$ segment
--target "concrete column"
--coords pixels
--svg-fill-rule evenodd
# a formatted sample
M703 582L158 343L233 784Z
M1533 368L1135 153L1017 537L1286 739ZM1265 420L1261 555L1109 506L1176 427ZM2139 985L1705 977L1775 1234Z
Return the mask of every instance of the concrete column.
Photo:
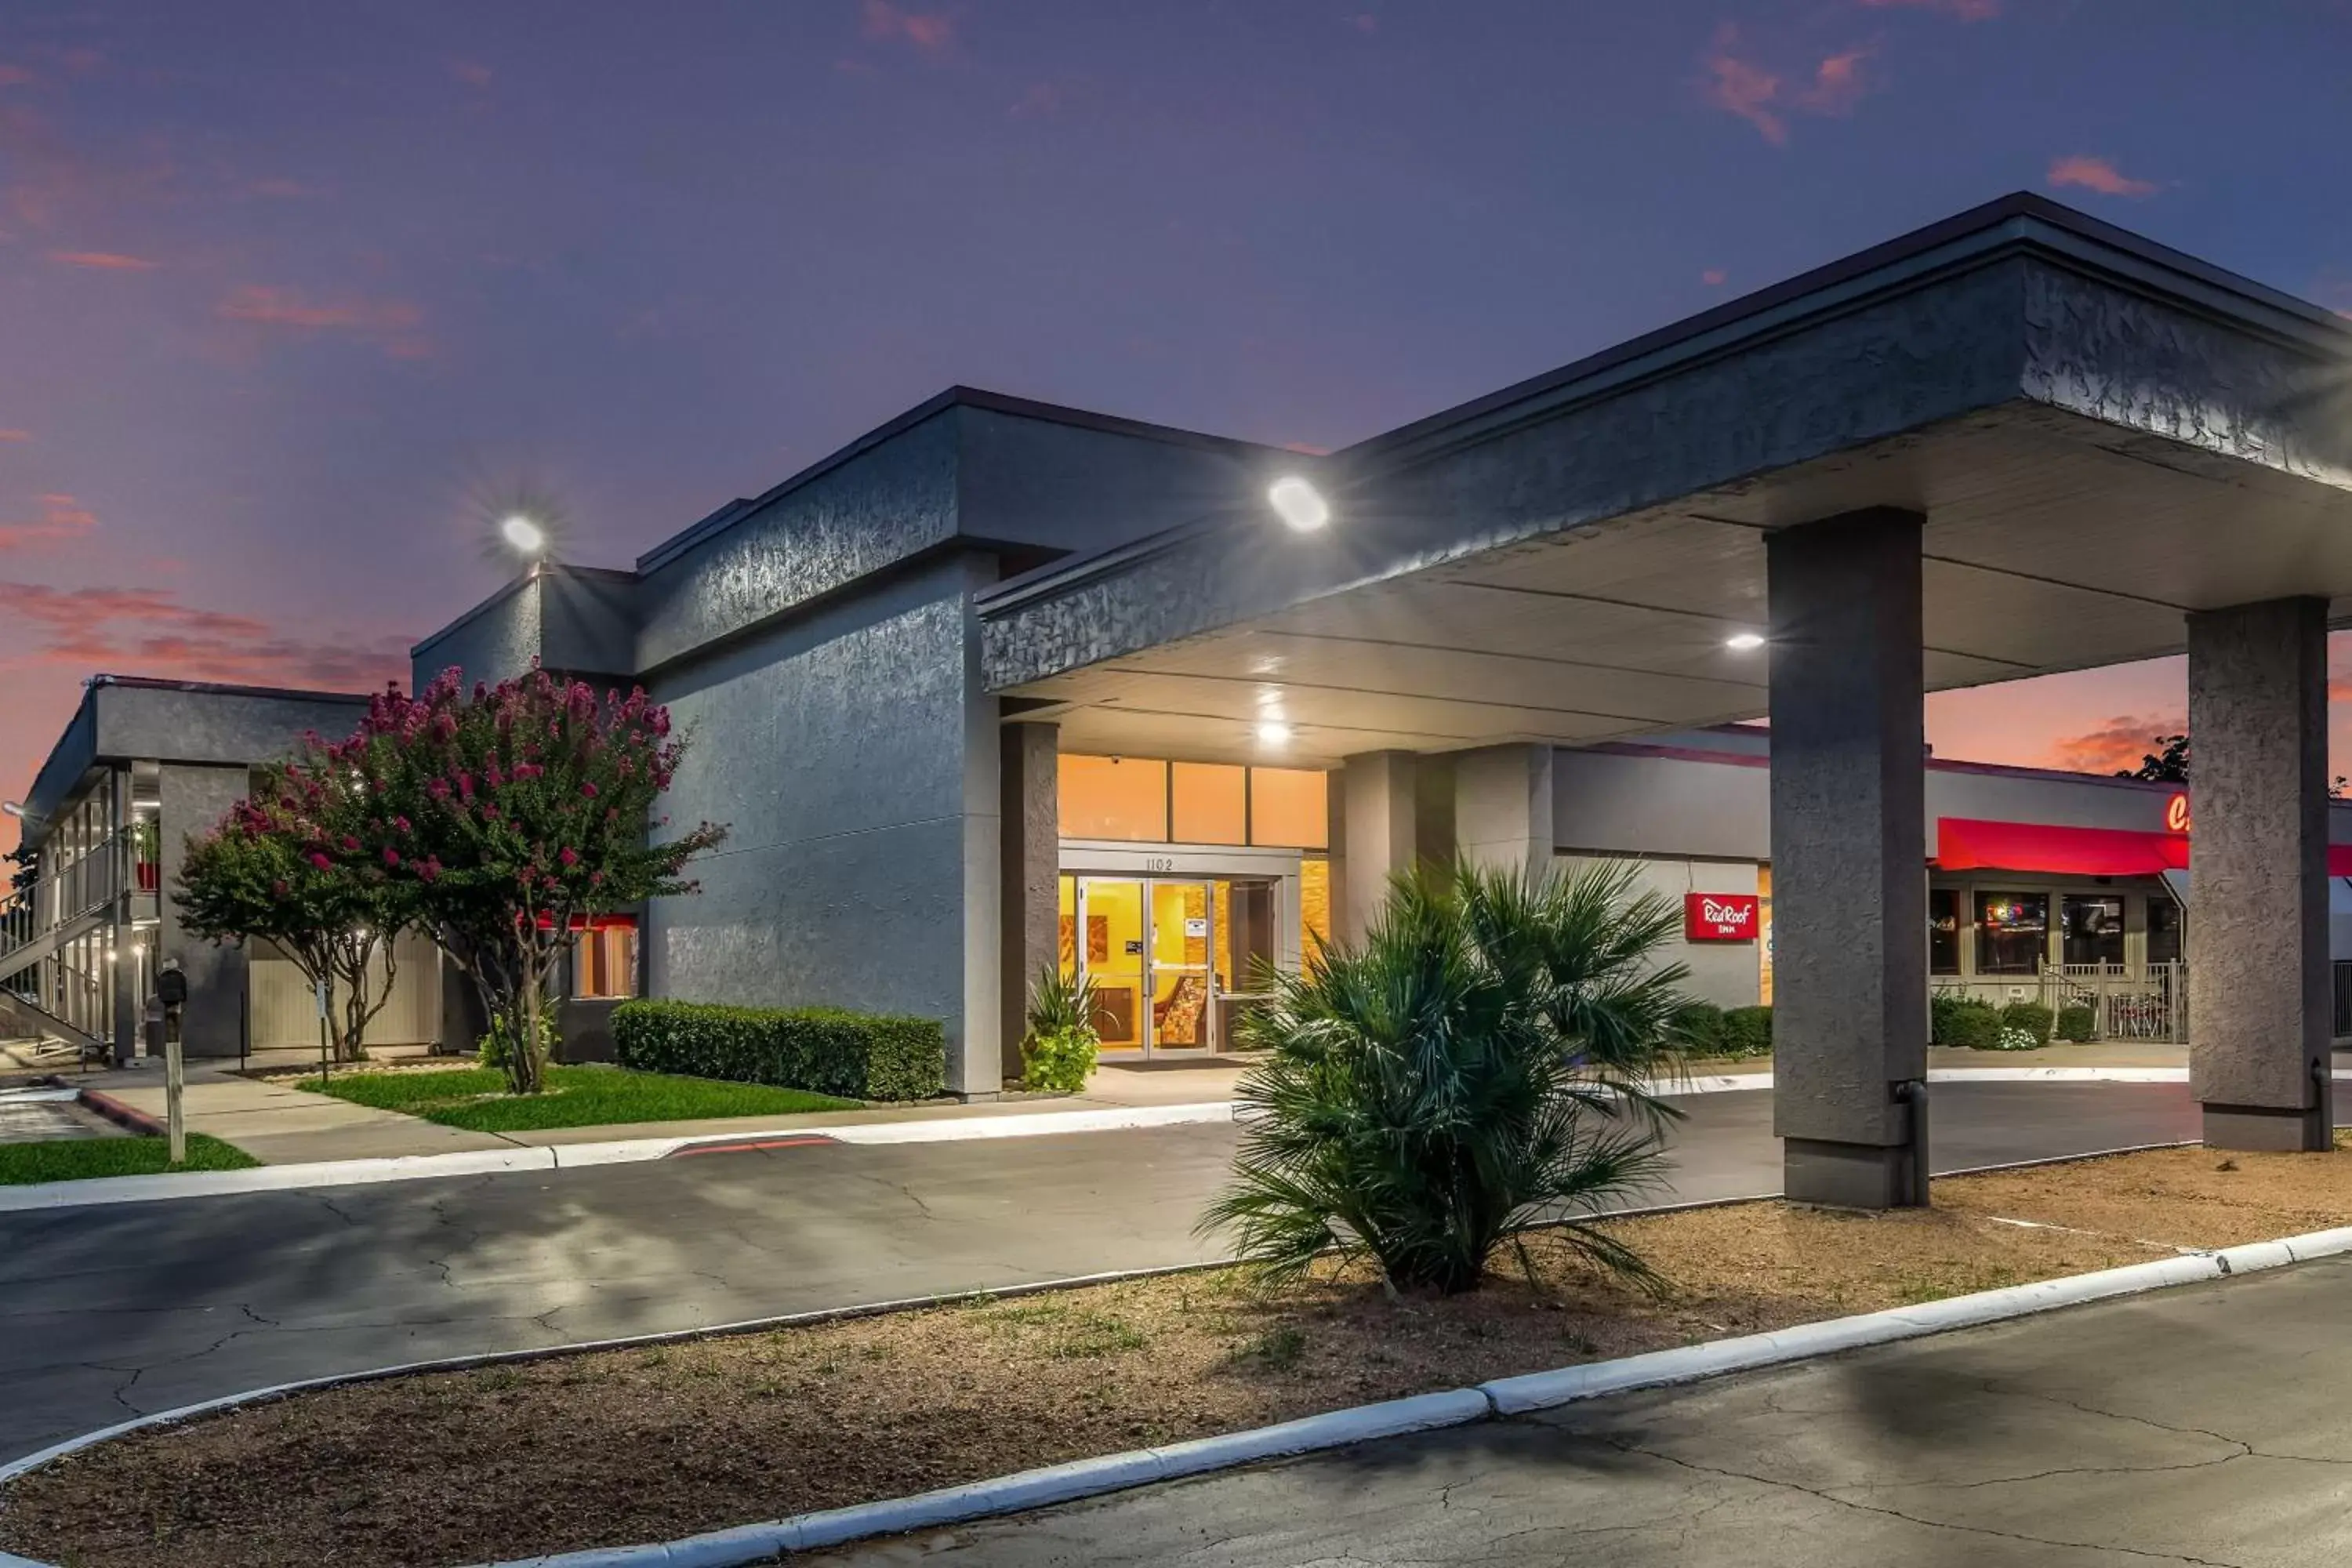
M2204 1142L2229 1149L2317 1151L2331 1148L2330 1043L2331 1006L2327 903L2326 601L2296 597L2192 615L2188 619L2189 732L2194 744L2190 882L2194 951L2189 967L2189 1012L2192 1092L2202 1106Z
M1512 744L1461 752L1454 757L1454 837L1456 853L1467 863L1515 870L1530 866L1548 868L1555 852L1553 764L1554 750L1549 744Z
M1417 755L1393 751L1360 754L1346 759L1339 776L1345 854L1334 868L1334 922L1342 942L1359 942L1384 898L1391 875L1409 869L1416 860L1418 842Z
M184 1054L191 1058L236 1058L243 1043L247 955L240 946L215 944L183 931L176 906L167 893L162 900L157 961L177 957L187 978L190 996L184 1014L182 1038ZM161 885L167 889L178 884L187 839L209 832L248 791L248 769L167 763L161 768L158 825Z
M1881 509L1780 530L1768 535L1771 746L1770 835L1774 906L1775 1133L1784 1141L1784 1187L1790 1200L1874 1209L1925 1199L1910 1192L1910 1110L1895 1100L1896 1085L1926 1076L1927 1018L1921 517Z
M1024 722L1004 724L1002 731L1003 975L1002 1054L1005 1079L1017 1079L1023 1071L1021 1047L1026 1029L1026 1005L1031 984L1041 969L1057 963L1059 943L1058 859L1058 725Z

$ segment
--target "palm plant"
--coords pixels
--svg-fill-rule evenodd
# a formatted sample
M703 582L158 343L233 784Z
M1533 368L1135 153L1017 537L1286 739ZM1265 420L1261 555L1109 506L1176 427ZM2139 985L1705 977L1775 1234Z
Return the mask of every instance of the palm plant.
M1263 1051L1236 1090L1243 1131L1233 1183L1203 1215L1202 1232L1223 1229L1269 1284L1296 1279L1325 1253L1373 1259L1391 1290L1419 1286L1451 1293L1476 1288L1496 1249L1509 1242L1528 1267L1523 1237L1529 1229L1552 1226L1570 1248L1621 1276L1654 1288L1658 1279L1634 1252L1591 1225L1593 1210L1656 1179L1667 1121L1678 1115L1653 1088L1677 1066L1684 966L1656 961L1675 921L1664 898L1636 892L1633 868L1603 866L1569 875L1548 866L1513 872L1459 866L1399 879L1364 940L1280 981L1272 998L1240 1025L1247 1043Z

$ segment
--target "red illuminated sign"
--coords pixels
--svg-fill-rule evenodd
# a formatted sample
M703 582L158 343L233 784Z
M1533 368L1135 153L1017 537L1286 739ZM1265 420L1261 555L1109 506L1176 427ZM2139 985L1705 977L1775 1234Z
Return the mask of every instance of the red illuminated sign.
M1759 900L1758 895L1692 892L1685 895L1685 939L1693 942L1738 942L1756 940L1759 926Z
M2189 831L2190 824L2189 798L2184 792L2169 796L2165 812L2165 824L2168 831L2185 834Z

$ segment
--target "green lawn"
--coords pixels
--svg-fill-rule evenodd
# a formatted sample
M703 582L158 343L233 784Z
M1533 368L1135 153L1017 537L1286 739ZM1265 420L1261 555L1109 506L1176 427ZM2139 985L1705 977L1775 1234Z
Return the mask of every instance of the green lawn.
M299 1081L301 1089L463 1129L495 1132L856 1109L856 1102L795 1089L593 1066L555 1066L549 1069L549 1089L540 1095L518 1098L506 1093L503 1073L488 1068L339 1072L324 1084L316 1077Z
M254 1167L260 1163L231 1144L208 1135L191 1133L186 1138L188 1160L176 1167L167 1163L167 1141L162 1136L129 1136L0 1144L0 1184L20 1184L112 1176L151 1174L176 1172L236 1170Z

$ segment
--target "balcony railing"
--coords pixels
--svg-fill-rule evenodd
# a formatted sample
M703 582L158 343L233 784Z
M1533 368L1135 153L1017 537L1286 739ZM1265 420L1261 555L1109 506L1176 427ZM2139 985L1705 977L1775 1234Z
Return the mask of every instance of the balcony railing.
M108 909L123 892L126 868L131 851L131 833L118 831L53 870L45 866L38 879L0 905L0 974L6 974L11 956L21 954L53 932Z
M2033 974L1971 977L1937 976L1930 982L1933 991L1969 995L1999 1005L2012 999L2028 999L2056 1011L2074 1005L2091 1009L2093 1039L2126 1039L2161 1043L2183 1043L2187 1040L2186 966L2179 960L2142 964L2093 963L2047 965ZM2352 1001L2342 965L2337 972L2337 1018L2340 1031Z

